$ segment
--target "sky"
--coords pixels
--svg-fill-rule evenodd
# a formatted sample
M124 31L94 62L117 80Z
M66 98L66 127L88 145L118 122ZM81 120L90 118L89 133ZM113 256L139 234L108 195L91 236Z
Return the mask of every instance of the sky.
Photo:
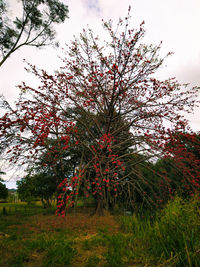
M65 44L69 44L73 37L73 35L77 36L88 24L98 36L103 37L102 19L106 20L112 19L115 26L120 16L123 19L127 14L129 4L131 7L131 13L130 28L137 28L144 19L146 32L143 42L151 44L158 44L162 41L161 55L165 55L169 52L174 52L173 56L167 59L163 67L158 73L158 77L161 79L172 77L176 77L180 83L190 83L190 86L200 86L200 36L199 32L200 26L200 1L198 0L102 0L63 0L62 2L68 5L69 9L69 17L64 24L56 26L57 35L57 39L60 43L60 48L55 49L50 47L40 50L30 47L24 47L12 54L0 69L0 94L3 94L12 105L19 95L19 91L17 87L23 81L30 85L36 84L35 78L25 71L26 65L23 60L25 59L32 64L51 72L57 70L62 64L59 57L63 54L61 47L65 49ZM186 114L186 118L189 120L191 128L196 131L200 131L200 108L196 108L193 114ZM20 177L20 172L8 170L6 175L2 178L10 180L6 184L9 189L15 187L15 180ZM7 0L10 4L11 10L9 14L10 18L21 15L21 7L17 0ZM200 101L200 92L198 98Z

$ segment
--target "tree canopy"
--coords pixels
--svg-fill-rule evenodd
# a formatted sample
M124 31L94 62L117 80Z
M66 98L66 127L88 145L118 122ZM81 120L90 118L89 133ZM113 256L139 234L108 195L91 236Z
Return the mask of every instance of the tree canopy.
M166 158L171 160L176 167L173 173L176 179L174 180L179 180L179 187L184 195L184 196L193 195L200 192L200 133L193 133L184 132L180 133L172 133L168 141L165 148L167 152L166 154Z
M5 184L4 186L4 184L0 182L0 199L6 199L8 196L8 189L7 189Z
M9 56L18 49L23 46L28 46L41 47L55 43L53 42L56 33L53 27L54 24L58 24L64 22L68 15L68 7L58 0L20 0L22 11L22 15L20 18L16 16L15 20L11 21L8 16L8 6L7 1L1 0L0 1L0 51L1 53L0 66L2 66Z
M42 202L44 207L50 207L51 205L51 199L54 194L55 194L56 190L58 184L56 183L55 178L47 173L41 172L39 173L30 173L26 176L17 182L17 191L19 195L20 199L26 201L30 203L34 198L39 197Z

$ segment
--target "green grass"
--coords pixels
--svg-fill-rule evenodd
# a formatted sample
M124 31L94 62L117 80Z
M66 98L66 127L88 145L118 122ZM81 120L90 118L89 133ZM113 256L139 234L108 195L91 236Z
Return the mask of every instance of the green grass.
M14 240L12 236L7 239L7 244L3 244L3 249L8 250L9 254L12 254L12 257L8 257L5 263L5 259L0 259L0 266L28 266L34 259L34 255L39 255L40 259L41 266L69 266L72 258L76 253L76 249L72 247L73 242L63 237L51 236L44 234L45 235L40 235L36 237L33 237L27 240L22 240L17 237Z
M91 267L98 266L99 262L100 262L100 258L98 256L94 255L92 257L91 255L88 259L87 264L86 262L86 267Z
M136 215L130 216L114 216L115 220L118 222L120 227L118 232L112 233L109 230L112 225L98 224L95 229L92 225L88 228L91 223L89 215L85 217L85 227L82 226L82 215L71 214L66 220L70 220L67 228L61 225L66 221L54 217L53 210L40 213L36 206L33 215L23 212L24 205L20 204L22 208L21 212L12 213L7 216L0 214L0 266L31 266L84 266L88 267L97 266L117 267L134 266L173 266L182 267L189 266L194 267L200 265L200 200L196 198L189 201L176 197L172 202L171 200L162 211L158 211L153 217L149 214L145 216ZM80 216L80 228L74 220L78 220ZM10 205L12 208L16 205Z
M2 216L0 219L1 233L7 233L5 237L0 238L0 266L29 266L29 264L34 263L38 256L39 259L38 263L40 266L69 266L72 259L76 253L76 250L73 246L72 233L70 233L70 239L69 237L69 233L63 229L60 231L54 231L49 233L48 231L41 231L36 234L36 232L27 227L22 227L25 225L32 226L31 221L32 217L24 217L19 225L19 220L14 216ZM8 221L7 219L11 219ZM33 226L37 226L36 224Z
M44 253L43 260L43 266L67 266L70 264L71 260L76 253L76 250L72 247L73 243L71 240L69 240L62 236L50 236L45 233L45 234L38 236L34 239L26 241L25 244L27 248L31 251L35 251L41 253L45 252Z
M28 204L24 202L21 202L17 203L0 203L0 215L3 214L3 208L6 215L19 215L24 216L28 215L28 216L42 213L45 214L55 214L56 207L55 209L55 207L44 209L42 206L42 205L35 204L27 205Z
M200 202L197 198L190 201L184 201L177 196L173 201L169 202L162 212L158 214L153 222L148 218L142 220L141 217L121 217L121 229L125 232L133 234L132 240L133 250L135 250L135 257L139 260L149 264L157 264L165 262L171 266L199 266L200 262L200 210L199 208ZM135 242L138 246L133 246ZM149 258L149 262L145 260Z

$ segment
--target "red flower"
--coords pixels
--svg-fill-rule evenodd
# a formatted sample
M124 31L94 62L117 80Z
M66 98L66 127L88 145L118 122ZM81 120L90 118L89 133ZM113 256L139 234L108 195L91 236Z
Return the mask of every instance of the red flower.
M118 70L118 66L115 64L113 64L112 69L114 69Z

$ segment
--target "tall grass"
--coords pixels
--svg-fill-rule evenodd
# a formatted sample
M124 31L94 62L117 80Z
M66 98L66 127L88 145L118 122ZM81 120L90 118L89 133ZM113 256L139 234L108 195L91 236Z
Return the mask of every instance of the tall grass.
M161 263L166 262L167 266L200 266L200 202L198 198L195 198L189 201L183 200L177 196L174 200L170 201L162 211L157 214L153 222L149 216L143 220L140 216L126 217L121 217L121 227L124 232L132 233L134 242L141 245L134 247L135 253L136 256L144 260L145 257L150 259L154 262L159 262Z

